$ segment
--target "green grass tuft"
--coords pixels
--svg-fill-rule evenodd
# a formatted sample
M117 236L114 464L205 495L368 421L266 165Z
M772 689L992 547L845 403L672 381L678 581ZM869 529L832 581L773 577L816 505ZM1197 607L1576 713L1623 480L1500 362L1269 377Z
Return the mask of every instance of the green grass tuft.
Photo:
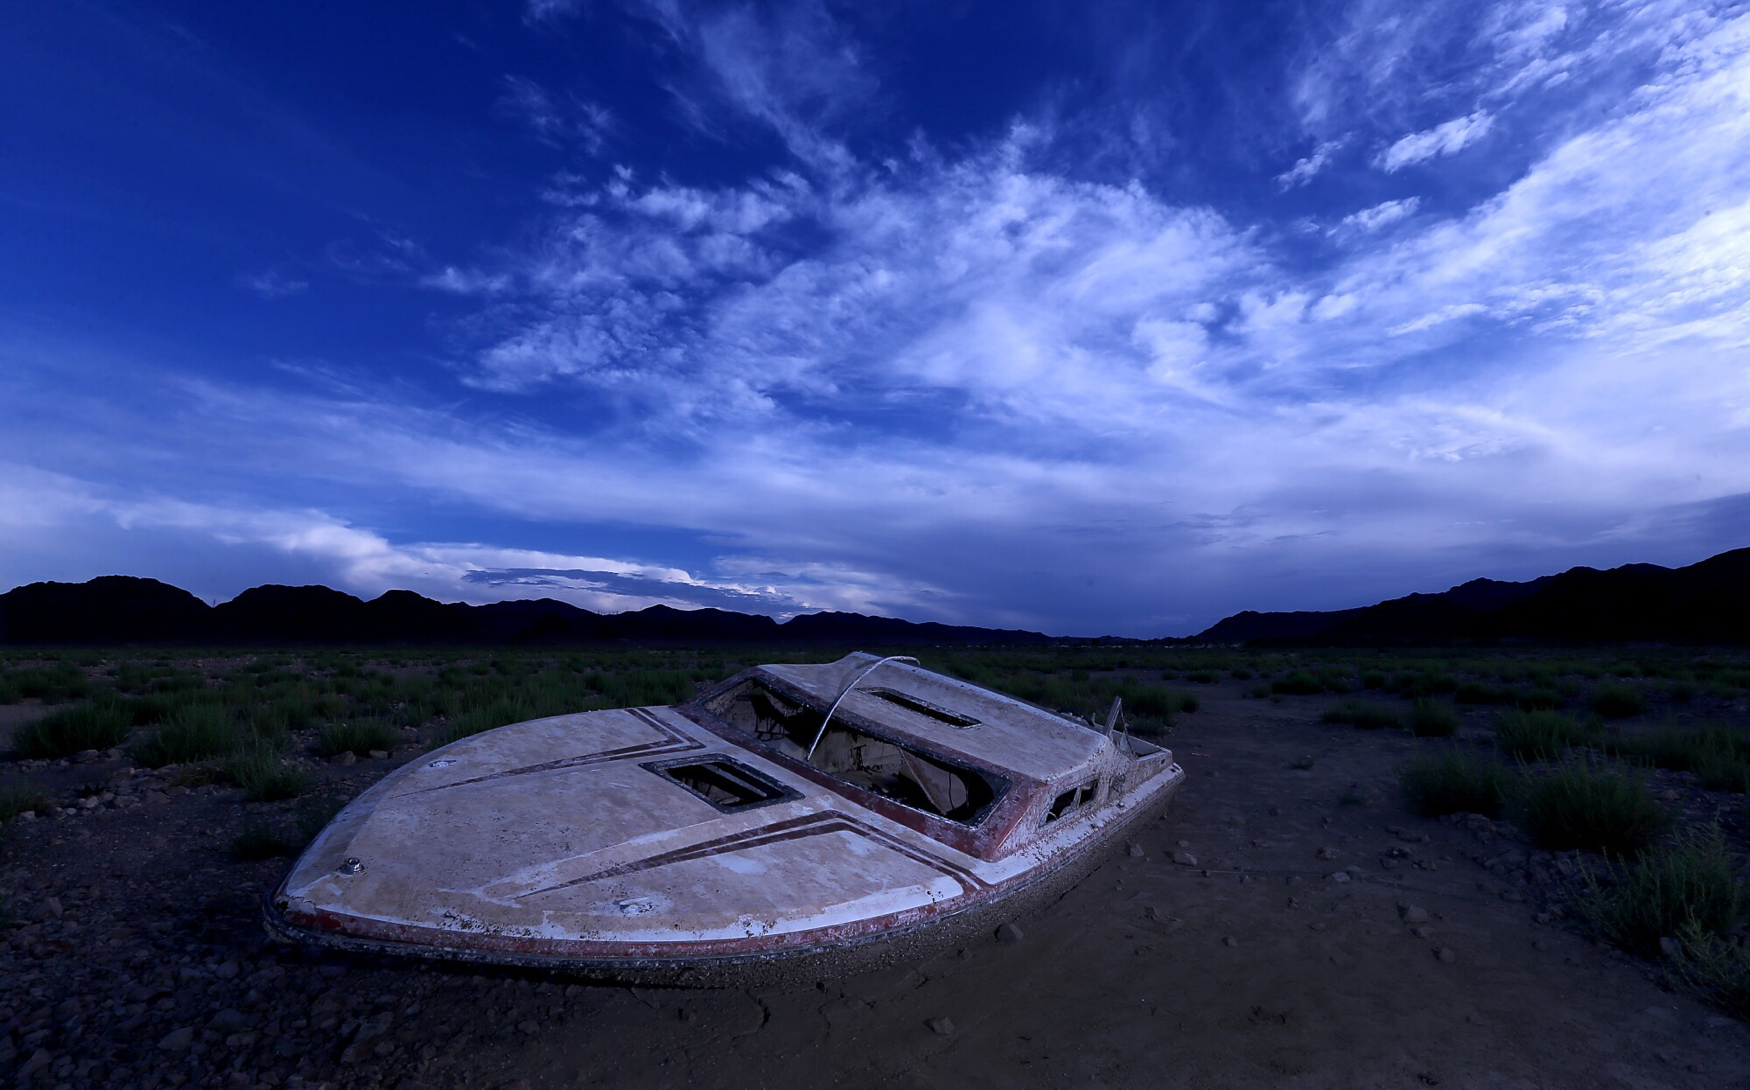
M287 763L271 745L257 744L243 750L229 759L224 766L225 777L244 790L252 801L275 801L299 797L308 792L314 781L308 770Z
M1526 773L1516 799L1517 823L1540 846L1550 850L1583 849L1623 857L1635 857L1647 849L1668 827L1671 815L1650 796L1642 779L1618 768L1592 761L1570 760L1542 774Z
M154 768L170 765L227 757L244 747L248 739L227 708L219 705L191 704L183 707L168 721L135 747L131 754L142 764Z
M14 736L14 746L22 757L48 759L70 756L88 750L103 750L119 745L127 739L132 723L132 712L120 701L114 698L83 703L57 711L18 729Z
M393 751L400 738L398 731L389 724L378 720L363 719L328 723L321 728L316 743L317 752L323 757L332 757L347 751L360 756L368 756L371 751Z
M1417 737L1449 737L1457 733L1460 723L1460 718L1455 708L1445 702L1429 697L1422 697L1413 701L1407 723L1409 731Z
M1420 753L1400 768L1399 779L1407 801L1414 811L1425 816L1440 816L1450 813L1477 813L1496 818L1502 813L1509 783L1509 772L1500 762L1472 751L1454 748L1443 748Z
M1733 929L1750 908L1750 900L1737 877L1726 842L1716 827L1705 833L1690 833L1670 850L1646 853L1642 858L1616 867L1611 884L1604 889L1593 875L1587 874L1591 895L1580 905L1587 922L1606 942L1650 959L1660 955L1660 940L1686 934L1694 938L1722 936Z
M1569 748L1586 742L1587 734L1571 717L1556 711L1542 710L1538 711L1510 711L1501 715L1496 722L1496 744L1510 756L1523 761L1554 759Z
M41 810L49 805L49 800L42 790L29 780L15 775L0 784L0 823L8 822L22 813Z

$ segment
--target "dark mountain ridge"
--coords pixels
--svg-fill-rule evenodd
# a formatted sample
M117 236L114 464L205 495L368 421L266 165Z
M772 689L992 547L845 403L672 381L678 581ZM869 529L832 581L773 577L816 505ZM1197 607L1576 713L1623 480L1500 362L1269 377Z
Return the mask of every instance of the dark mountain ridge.
M1727 552L1676 570L1649 564L1630 564L1607 570L1582 567L1524 582L1475 579L1438 594L1413 594L1364 607L1324 612L1240 612L1191 638L1200 643L1300 643L1334 645L1417 644L1456 642L1617 642L1750 643L1750 547Z
M662 605L616 614L600 614L551 599L508 601L479 606L437 602L410 591L391 590L370 601L324 586L265 585L246 590L230 601L212 607L186 591L153 579L106 575L80 584L46 582L29 584L0 595L0 644L362 645L587 644L683 645L737 644L804 645L1037 645L1055 642L1040 632L949 625L833 612L800 615L782 623L771 618L716 609L682 610Z

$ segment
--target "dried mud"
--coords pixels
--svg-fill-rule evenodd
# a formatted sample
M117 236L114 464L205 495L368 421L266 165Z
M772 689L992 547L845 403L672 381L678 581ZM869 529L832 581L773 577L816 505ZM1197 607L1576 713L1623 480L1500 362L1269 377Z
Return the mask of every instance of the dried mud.
M646 989L325 954L269 943L259 923L259 900L285 862L235 862L227 851L246 804L230 787L175 788L172 775L139 773L102 759L43 772L61 804L89 796L91 807L7 826L0 889L18 917L0 945L0 1069L22 1086L453 1087L1043 1086L1328 1087L1724 1087L1750 1084L1750 1028L1660 984L1656 969L1592 943L1565 912L1572 861L1534 851L1481 818L1449 823L1410 816L1399 800L1394 771L1416 743L1405 736L1319 723L1330 698L1244 699L1238 682L1200 687L1203 705L1168 740L1190 777L1170 808L1061 898L1007 928L916 964L790 986L753 989ZM417 749L323 773L355 792Z

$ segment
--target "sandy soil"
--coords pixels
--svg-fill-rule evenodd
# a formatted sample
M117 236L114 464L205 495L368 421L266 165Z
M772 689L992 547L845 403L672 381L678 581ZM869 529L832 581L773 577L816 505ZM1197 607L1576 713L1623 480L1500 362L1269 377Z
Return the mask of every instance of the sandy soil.
M231 789L174 790L97 762L55 773L86 784L123 784L128 803L10 827L0 885L23 918L0 951L0 1059L29 1086L686 1086L693 1088L768 1086L1701 1087L1750 1085L1750 1028L1658 985L1654 969L1590 943L1560 911L1564 861L1529 850L1481 819L1452 823L1413 818L1399 803L1393 769L1415 743L1406 737L1317 723L1326 698L1243 699L1235 684L1201 687L1205 705L1170 740L1190 778L1168 813L1057 904L1019 922L1019 943L982 942L904 969L798 987L731 991L645 990L326 957L270 945L259 935L255 901L284 863L235 863L223 854L243 803ZM331 770L356 790L384 772L388 762Z

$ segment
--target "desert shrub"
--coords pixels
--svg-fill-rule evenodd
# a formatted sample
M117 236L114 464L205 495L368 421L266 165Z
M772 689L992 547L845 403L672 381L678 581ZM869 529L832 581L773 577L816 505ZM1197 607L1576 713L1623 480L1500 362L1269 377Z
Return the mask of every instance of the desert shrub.
M1213 684L1219 682L1220 674L1213 670L1196 670L1185 675L1185 680L1195 683L1204 684Z
M1624 718L1639 714L1645 710L1646 704L1645 694L1639 687L1623 683L1603 682L1595 688L1591 701L1591 708L1604 718Z
M1404 765L1399 772L1400 785L1412 810L1425 816L1440 816L1450 813L1477 813L1497 818L1502 812L1509 781L1508 771L1500 762L1472 751L1455 748L1442 748L1420 753Z
M1584 849L1625 857L1636 857L1662 834L1671 820L1668 814L1649 794L1643 780L1623 770L1590 761L1570 760L1542 774L1525 773L1516 800L1517 822L1538 845L1550 850Z
M1695 937L1723 935L1732 929L1750 908L1750 898L1737 878L1726 842L1717 829L1687 834L1670 850L1646 853L1640 859L1617 866L1608 887L1602 887L1594 875L1587 874L1591 895L1580 904L1587 922L1606 941L1647 958L1660 955L1660 938L1676 937L1683 932Z
M1229 669L1229 676L1235 680L1249 680L1253 678L1254 674L1250 668L1243 666L1237 666Z
M11 702L21 699L37 698L49 704L83 698L91 692L92 685L81 668L71 663L57 663L49 666L18 668L5 673L5 682Z
M368 756L371 751L392 751L399 740L399 734L393 726L380 720L370 719L358 719L327 723L320 729L316 742L316 750L323 757L336 756L344 752L351 752L359 756Z
M243 789L253 801L275 801L298 797L306 793L314 781L308 770L286 763L277 749L269 745L257 744L248 747L231 757L224 766L225 778Z
M18 729L14 736L14 746L21 756L28 758L59 758L94 749L101 750L119 745L126 740L132 725L132 713L120 700L112 699L86 702L53 713Z
M1697 692L1697 684L1691 679L1683 678L1670 681L1665 688L1666 695L1675 703L1688 703L1693 700Z
M133 749L132 754L137 761L150 768L229 756L243 747L247 740L244 732L225 707L203 704L192 704L184 707Z
M1499 704L1509 702L1513 696L1512 690L1476 681L1466 681L1458 685L1454 693L1455 702L1463 704Z
M1271 691L1278 694L1295 695L1312 695L1324 691L1324 685L1311 672L1304 670L1293 670L1285 677L1272 682Z
M1703 998L1742 1020L1750 1020L1750 946L1704 933L1699 927L1686 925L1677 935L1680 952L1673 966L1674 972L1683 983Z
M1495 725L1497 746L1518 760L1553 760L1567 749L1585 742L1586 733L1570 716L1554 711L1509 711L1499 717Z
M1561 694L1553 688L1538 687L1512 693L1509 702L1518 708L1525 711L1552 710L1559 708L1563 701Z
M1397 714L1390 709L1375 703L1353 699L1346 699L1336 703L1321 715L1321 722L1350 724L1365 729L1379 729L1396 728L1402 725Z
M1253 698L1260 699L1273 696L1273 691L1272 684L1268 682L1260 682L1251 686L1248 690L1248 695Z
M8 822L21 813L40 810L50 804L47 796L32 782L22 777L14 775L0 783L0 823Z
M1605 747L1612 754L1643 761L1662 768L1694 773L1706 788L1712 790L1741 790L1750 770L1750 737L1728 727L1712 725L1683 729L1667 724L1657 730L1612 738Z
M1372 690L1385 688L1388 682L1388 675L1383 671L1375 669L1361 671L1359 678L1362 688Z
M1422 697L1414 700L1407 720L1407 726L1412 734L1419 737L1448 737L1456 734L1460 724L1459 715L1453 706L1437 699Z

